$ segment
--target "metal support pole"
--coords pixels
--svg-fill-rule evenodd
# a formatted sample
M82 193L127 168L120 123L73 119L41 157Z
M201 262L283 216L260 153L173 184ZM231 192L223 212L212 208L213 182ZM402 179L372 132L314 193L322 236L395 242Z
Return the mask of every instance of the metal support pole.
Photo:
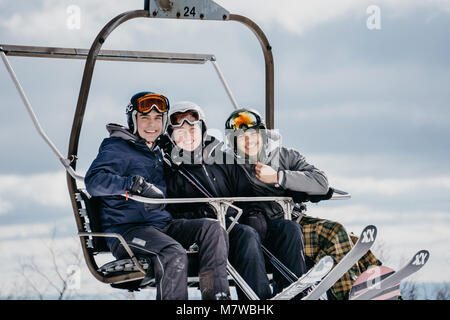
M225 89L225 90L233 105L234 109L238 109L239 108L238 104L233 95L217 63L215 59L213 60L214 59L210 60L219 78Z
M17 77L5 54L2 47L0 47L0 55L13 82L22 100L33 123L35 127L39 134L57 157L66 169L69 174L75 179L83 181L84 177L77 174L70 165L70 161L64 158L64 157L47 135L42 128L35 114L30 102L27 97Z
M274 64L272 52L272 48L268 41L268 40L261 28L254 22L248 18L244 16L234 14L230 14L229 19L231 21L236 21L241 23L247 26L255 35L260 43L263 53L265 61L265 85L266 97L265 116L266 124L269 130L274 128Z

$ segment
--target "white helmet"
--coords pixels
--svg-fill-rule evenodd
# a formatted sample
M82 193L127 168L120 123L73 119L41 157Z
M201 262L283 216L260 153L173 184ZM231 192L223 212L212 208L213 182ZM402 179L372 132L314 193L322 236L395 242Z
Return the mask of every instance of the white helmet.
M201 107L194 103L189 101L181 101L173 104L170 109L168 114L169 118L174 114L177 113L183 113L189 111L196 111L199 115L199 120L205 121L205 116L203 111Z
M198 117L198 121L202 121L202 129L206 131L206 120L205 115L201 107L194 103L189 101L181 101L173 104L170 108L168 115L168 128L170 132L173 128L172 121L172 116L175 114L180 113L184 113L190 111L197 113Z

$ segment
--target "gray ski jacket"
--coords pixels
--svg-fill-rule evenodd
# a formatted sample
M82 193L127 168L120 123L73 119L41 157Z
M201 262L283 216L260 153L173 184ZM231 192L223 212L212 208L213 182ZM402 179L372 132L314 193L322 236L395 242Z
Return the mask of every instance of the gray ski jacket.
M305 199L310 195L324 195L328 193L329 189L329 185L327 177L325 173L306 161L305 157L298 151L294 149L283 147L281 143L281 136L276 132L272 130L263 131L264 146L259 156L259 162L270 166L277 171L279 175L279 179L278 183L272 184L264 183L256 178L255 168L255 164L241 164L252 184L255 193L259 196L293 196L298 199L299 195L303 194ZM274 202L266 203L262 202L255 205L249 205L243 210L250 214L253 211L263 211L267 217L272 219L282 217L283 213L281 206Z

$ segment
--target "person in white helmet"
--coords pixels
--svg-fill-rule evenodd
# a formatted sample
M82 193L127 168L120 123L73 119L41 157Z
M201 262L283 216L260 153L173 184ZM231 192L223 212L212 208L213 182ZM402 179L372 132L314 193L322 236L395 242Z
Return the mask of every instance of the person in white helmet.
M166 174L167 192L169 197L223 197L254 196L250 183L241 167L233 163L227 163L226 155L221 150L222 144L214 138L206 134L206 119L203 111L197 104L187 101L182 101L172 105L169 115L167 132L175 143L172 149L166 149L165 155L167 159ZM229 259L231 263L258 296L262 299L269 299L273 294L270 287L261 244L261 239L257 231L248 225L236 224L229 234ZM184 204L168 207L174 218L191 218L208 217L215 218L213 211L207 204ZM285 247L283 242L289 241L296 244L296 249L301 246L302 237L300 228L297 224L288 222L289 226L279 232L286 231L286 236L274 238L273 246ZM295 250L297 261L290 266L292 271L298 276L304 273L306 268L304 260ZM246 299L244 293L238 289L238 299ZM233 209L229 209L228 215L236 214ZM277 277L280 285L282 281Z

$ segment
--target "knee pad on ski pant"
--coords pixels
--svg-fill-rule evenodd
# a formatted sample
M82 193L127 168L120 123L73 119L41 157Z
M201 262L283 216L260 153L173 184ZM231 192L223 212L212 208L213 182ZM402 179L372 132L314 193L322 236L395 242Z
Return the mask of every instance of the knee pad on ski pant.
M229 250L228 235L226 231L217 220L207 219L206 217L203 228L204 230L199 249L200 259L199 285L203 300L214 300L229 297L230 293L229 288L227 268L227 262Z
M187 281L187 275L188 261L185 249L179 245L174 245L165 248L158 254L151 257L154 266L155 274L155 281L157 285L157 299L168 300L188 300Z
M142 256L150 260L152 263L157 291L157 299L167 299L172 300L187 299L187 271L188 263L185 249L175 240L156 228L149 226L141 226L131 228L122 235L132 251L137 256ZM113 255L118 259L129 258L127 253L120 243L112 251Z

